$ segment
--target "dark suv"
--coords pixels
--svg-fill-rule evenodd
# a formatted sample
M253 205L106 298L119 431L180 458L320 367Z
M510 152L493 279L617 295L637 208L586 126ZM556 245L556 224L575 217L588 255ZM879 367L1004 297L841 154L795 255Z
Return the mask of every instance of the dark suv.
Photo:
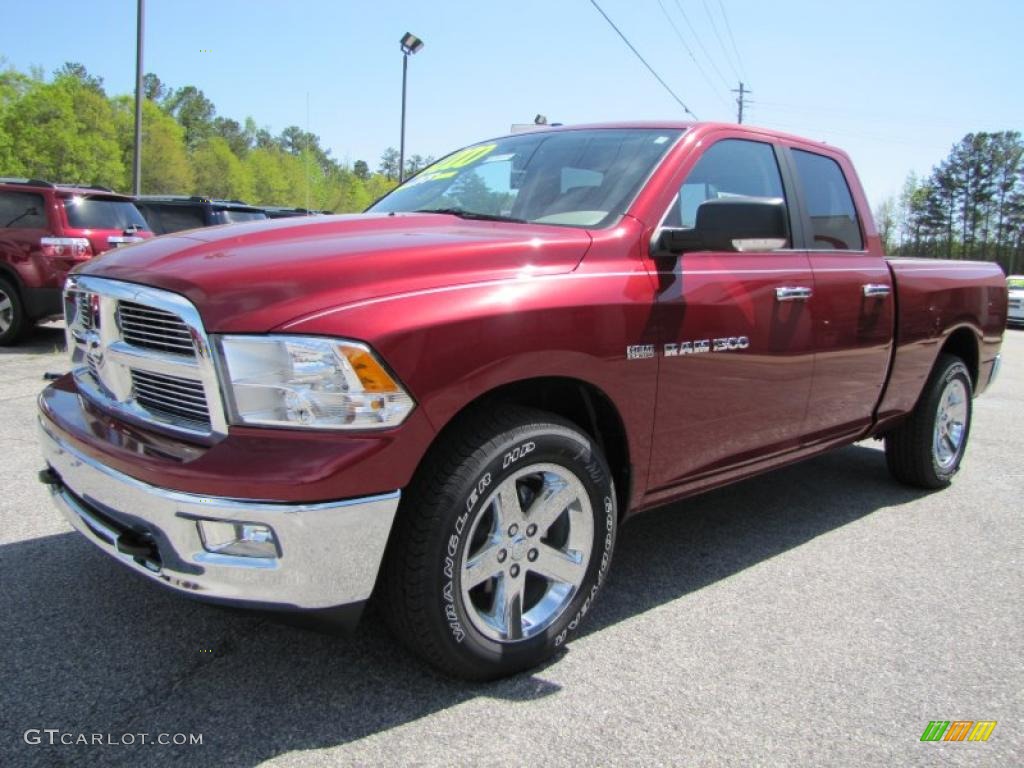
M22 333L36 321L62 314L62 289L67 272L77 264L112 248L152 236L147 224L129 197L104 188L58 184L32 179L0 178L0 346L15 343Z
M141 195L134 200L154 233L163 234L201 227L255 220L267 218L263 210L236 200L221 200L198 196L173 196Z

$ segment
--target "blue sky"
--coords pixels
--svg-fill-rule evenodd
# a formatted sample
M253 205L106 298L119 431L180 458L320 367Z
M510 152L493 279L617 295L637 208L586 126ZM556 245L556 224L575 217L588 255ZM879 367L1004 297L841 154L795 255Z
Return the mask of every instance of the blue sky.
M397 41L407 29L422 37L427 47L411 60L407 152L437 155L480 139L507 132L512 122L529 122L538 111L564 123L630 119L685 118L684 112L641 65L588 0L445 1L263 0L147 0L146 68L171 85L196 84L217 105L218 113L241 121L248 115L277 132L289 124L308 125L316 133L339 160L365 159L374 167L384 147L398 145L401 63ZM908 171L927 173L967 131L1024 129L1022 92L1024 4L1021 0L857 0L661 0L597 0L681 99L702 119L736 120L732 89L741 75L753 93L745 122L787 130L841 146L852 154L872 203L898 192ZM48 73L67 60L79 61L104 79L109 93L131 93L134 75L135 0L48 0L44 16L38 4L6 1L0 31L0 55L20 70L38 64ZM662 5L693 52L698 68L664 15Z

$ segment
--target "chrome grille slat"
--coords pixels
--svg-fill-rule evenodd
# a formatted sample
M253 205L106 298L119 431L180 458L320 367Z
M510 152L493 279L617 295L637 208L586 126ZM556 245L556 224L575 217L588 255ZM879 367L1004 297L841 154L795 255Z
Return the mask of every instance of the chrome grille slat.
M149 318L145 316L122 313L121 320L126 324L138 325L143 328L154 327L174 333L179 333L184 336L189 336L188 332L186 328L182 328L180 323L177 323L160 318Z
M176 380L166 376L157 376L138 370L133 370L133 377L137 386L162 388L186 396L197 398L205 402L205 394L200 381L182 379Z
M193 354L194 350L191 339L185 340L177 340L171 337L138 329L125 327L125 338L131 343L137 342L140 337L160 346L161 347L175 347L188 354Z
M131 326L143 330L156 330L169 335L178 335L183 338L192 339L187 330L162 320L153 319L151 322L140 318L122 315L121 319L123 326Z
M145 395L139 395L138 402L151 412L162 415L185 418L197 424L209 423L205 409L195 409L187 408L175 403L169 402Z
M198 398L169 390L162 390L155 385L144 385L136 381L135 386L137 396L162 400L172 404L180 403L184 407L193 408L204 413L208 412L204 396Z
M182 354L196 354L191 333L181 318L170 312L145 306L135 302L122 300L118 302L117 314L122 336L125 341L135 346Z
M198 423L206 423L209 418L205 408L197 408L187 407L177 403L149 395L140 393L137 398L138 402L144 406L151 412L184 417Z
M131 368L132 381L135 400L149 410L176 416L183 416L199 423L209 423L209 414L202 382L166 375L147 373Z
M64 293L68 327L68 339L80 393L128 420L148 425L157 430L187 435L205 442L228 431L210 345L195 307L181 296L163 290L102 278L70 276Z

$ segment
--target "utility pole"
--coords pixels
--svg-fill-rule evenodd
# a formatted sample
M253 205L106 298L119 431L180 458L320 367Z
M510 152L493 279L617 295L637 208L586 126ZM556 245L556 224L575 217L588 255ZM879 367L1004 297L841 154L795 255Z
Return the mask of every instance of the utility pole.
M738 94L737 100L738 110L738 116L737 123L742 124L743 120L745 101L744 96L753 92L746 88L741 80L738 90L733 88L731 92Z
M133 161L133 194L137 196L141 193L141 145L142 137L143 61L144 10L145 0L138 0L137 7L137 46L136 69L135 115Z

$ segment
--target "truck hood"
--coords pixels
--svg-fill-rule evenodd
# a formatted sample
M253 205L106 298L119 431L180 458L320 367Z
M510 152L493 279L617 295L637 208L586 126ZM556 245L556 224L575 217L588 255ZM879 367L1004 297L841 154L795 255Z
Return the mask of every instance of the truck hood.
M266 332L304 315L378 297L522 275L558 274L574 270L592 241L585 230L554 226L463 220L447 214L366 214L270 220L187 231L110 251L80 268L78 273L144 284L182 294L196 306L210 332Z

